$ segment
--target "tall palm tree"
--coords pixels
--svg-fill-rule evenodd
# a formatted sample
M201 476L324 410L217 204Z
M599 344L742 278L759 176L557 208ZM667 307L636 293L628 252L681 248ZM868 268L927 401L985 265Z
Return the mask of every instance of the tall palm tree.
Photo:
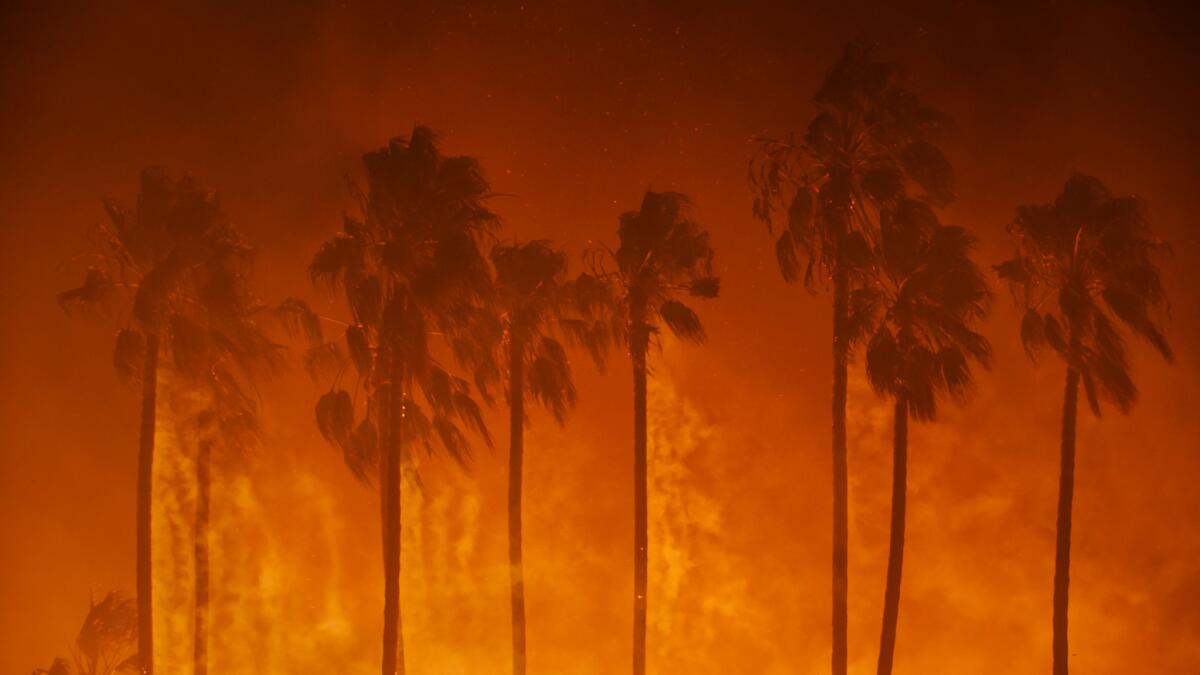
M988 311L991 295L980 269L970 257L976 240L962 228L940 224L932 209L922 202L906 198L900 192L881 212L881 236L870 266L862 272L862 284L851 293L847 330L851 340L867 339L866 366L868 379L876 392L894 400L893 476L889 546L878 669L879 675L891 674L897 631L905 533L908 427L909 417L924 421L934 420L939 396L946 395L962 400L972 385L971 360L988 366L991 354L989 341L973 329Z
M197 320L209 270L213 262L243 254L215 195L190 176L174 181L160 167L143 170L135 209L127 210L111 199L104 200L109 222L96 225L91 233L101 249L81 286L59 294L59 302L69 314L100 318L118 311L123 325L117 334L113 360L118 374L125 380L142 380L142 398L138 464L137 554L138 659L141 673L153 673L152 567L151 562L151 499L159 357L163 351L174 356L177 365L185 365L199 354ZM129 301L126 308L113 307L120 291Z
M291 299L279 307L292 329L307 336L311 345L304 360L312 373L333 372L332 388L316 404L317 423L325 437L342 448L347 467L362 480L380 477L385 586L382 674L404 673L400 594L401 476L411 440L421 441L429 451L437 444L464 466L471 452L464 426L491 443L469 383L446 369L434 355L433 342L439 339L458 362L474 370L486 357L473 328L486 318L494 291L483 245L500 221L483 203L491 193L475 158L442 156L432 130L417 126L409 137L396 137L385 147L364 156L368 191L354 190L363 210L359 217L346 217L341 232L321 246L309 267L312 280L342 290L352 319L344 328L345 349L359 377L354 396L339 384L345 367L338 341L324 341L320 320L303 301Z
M226 459L241 458L259 438L258 402L245 391L264 376L277 372L281 362L279 346L267 338L257 319L261 305L248 289L249 248L231 228L226 241L227 255L213 256L205 266L205 276L196 305L199 311L188 331L187 349L176 349L176 367L191 384L207 393L208 402L191 421L197 436L195 488L196 494L194 529L195 605L194 610L194 675L205 675L208 670L208 640L210 584L209 571L211 488L214 449Z
M647 191L639 209L621 214L618 227L619 247L614 251L598 247L589 252L591 272L581 279L585 295L596 297L597 286L609 292L612 325L629 352L632 362L634 393L634 584L633 675L645 674L648 561L647 386L647 353L652 337L660 334L663 327L682 340L700 343L707 337L697 314L679 299L682 294L714 299L719 294L719 279L711 273L713 255L707 231L689 217L690 200L681 193Z
M1158 266L1158 258L1169 251L1167 244L1153 235L1147 221L1144 201L1135 196L1115 197L1098 179L1077 172L1068 179L1061 194L1050 204L1018 207L1016 217L1008 228L1016 249L1014 257L996 266L999 276L1008 283L1026 310L1019 331L1029 357L1047 345L1066 363L1066 382L1064 395L1053 602L1053 673L1059 675L1068 674L1068 599L1078 391L1081 380L1089 407L1099 417L1102 397L1123 413L1129 413L1137 397L1121 327L1148 341L1168 362L1174 358L1161 324L1170 309Z
M490 254L495 268L501 339L495 341L505 349L504 366L494 371L505 380L510 416L510 442L508 488L508 526L514 675L526 673L526 631L522 542L522 516L524 429L528 419L525 409L526 394L548 411L561 426L577 399L566 350L558 338L565 321L577 321L574 283L567 278L567 257L544 239L529 242L496 245Z
M907 182L924 190L923 200L943 205L954 197L953 175L949 163L931 139L945 118L923 105L900 81L897 67L878 60L870 48L852 42L826 76L813 99L818 111L801 138L765 139L750 164L750 181L754 196L753 214L773 230L776 224L784 225L776 242L776 256L784 281L817 287L819 276L833 281L833 356L832 439L833 479L832 614L832 673L845 675L847 664L848 518L848 488L846 430L847 363L852 355L846 327L853 284L853 268L878 238L879 209Z

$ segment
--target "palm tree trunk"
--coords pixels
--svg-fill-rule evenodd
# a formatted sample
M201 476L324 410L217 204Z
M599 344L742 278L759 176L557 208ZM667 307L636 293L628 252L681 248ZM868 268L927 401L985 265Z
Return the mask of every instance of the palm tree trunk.
M157 370L159 343L157 335L149 334L146 341L146 354L143 369L143 383L141 421L138 461L137 536L138 658L141 675L151 675L153 671L153 647L151 525L153 463L156 422Z
M849 279L843 266L838 265L834 273L833 342L833 358L834 362L832 408L833 419L832 442L833 485L832 626L832 675L846 675L848 658L847 645L848 549L848 478L846 428L847 375L848 346L845 342L845 326L848 314L849 294Z
M887 567L881 640L877 671L879 675L890 675L892 671L894 650L896 640L904 550L906 510L906 489L908 424L907 403L904 395L896 399L894 417L893 474L889 553Z
M1070 554L1074 482L1075 444L1079 374L1073 366L1068 365L1063 412L1059 493L1058 504L1053 606L1053 675L1068 675L1068 622Z
M400 600L401 510L400 494L401 458L403 442L403 424L405 401L405 375L402 361L397 354L399 350L395 350L391 362L391 383L389 393L389 431L387 439L385 473L383 480L384 502L386 515L384 529L384 555L385 589L382 670L382 675L404 675L403 639Z
M631 338L634 393L634 613L633 640L633 675L644 675L646 671L646 642L648 563L648 486L647 463L647 390L646 356L648 336L639 312L635 312L634 326Z
M211 460L211 444L208 440L198 443L196 473L196 500L194 558L195 574L194 655L194 675L207 675L207 661L209 601L210 584L209 577L209 534L210 512Z
M523 393L523 369L524 361L523 346L519 338L513 337L510 343L510 444L508 496L508 517L513 651L512 656L512 675L526 675L526 627L522 551L523 430L524 420Z

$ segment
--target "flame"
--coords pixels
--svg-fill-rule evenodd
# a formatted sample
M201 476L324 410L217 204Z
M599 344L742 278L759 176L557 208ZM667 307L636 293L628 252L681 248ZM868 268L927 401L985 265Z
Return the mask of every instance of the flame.
M340 557L346 536L335 499L327 487L311 473L299 470L282 475L265 476L231 458L214 458L211 494L209 672L233 675L271 673L306 673L319 664L336 665L340 673L374 673L372 641L356 633L341 592L348 573ZM154 542L155 663L160 672L190 672L193 657L195 461L194 440L183 421L205 401L188 387L175 386L169 373L160 376L160 401L157 420L153 518ZM284 515L290 527L278 528Z
M764 447L747 448L749 433L729 426L691 401L667 364L649 380L650 556L650 672L807 674L827 673L827 511L818 507L803 520L749 524L739 519L763 515L761 502L742 505L769 466L753 466ZM377 495L347 486L302 463L217 461L212 489L210 672L225 674L339 672L365 675L378 670L382 584ZM913 424L910 441L909 521L896 668L914 672L1034 672L1043 667L1050 634L1047 629L1053 517L1049 477L1044 503L1021 498L996 480L993 448L963 421L967 413L947 405L942 424ZM467 474L445 460L413 455L422 483L406 480L403 489L402 599L406 662L412 673L499 675L509 673L509 621L503 462L492 456ZM594 485L588 476L563 473L561 452L607 457L614 468L630 463L627 447L590 447L603 441L573 432L535 429L527 435L525 548L531 672L580 675L613 673L628 654L631 513L604 505L605 522L564 517ZM204 401L162 374L154 490L156 662L161 672L189 673L192 659L194 440L181 420ZM874 396L859 368L852 370L848 427L851 452L851 673L873 672L881 609L890 492L891 404ZM1109 616L1114 611L1140 611L1150 600L1135 575L1107 572L1080 555L1071 614L1079 668L1104 672L1102 641L1129 642ZM976 628L981 649L947 649L946 635L961 634L963 625ZM787 555L747 540L773 528ZM795 478L795 488L812 490L829 479L815 470ZM998 668L993 654L1012 643L1028 645ZM802 628L791 645L780 637L779 616ZM1182 561L1164 572L1184 587L1191 572ZM815 439L797 465L823 457L826 447ZM623 476L608 501L624 504L631 489ZM1195 644L1169 647L1182 658L1194 657ZM1009 531L1013 544L987 539L996 531ZM1043 556L1011 557L1013 551L1043 550ZM348 507L350 497L370 506L364 511ZM994 393L980 391L983 409Z
M728 637L761 635L765 617L762 607L753 607L746 591L745 565L729 549L722 536L727 524L721 505L699 476L704 457L721 443L719 430L707 422L664 376L657 376L649 380L648 399L650 558L650 601L649 618L650 667L659 672L704 672L712 667L712 654L721 652Z
M375 672L378 649L375 627L382 587L377 539L358 535L377 532L378 524L346 523L333 488L311 472L299 469L266 475L249 465L217 460L213 468L211 546L210 671L235 675L255 673L304 673L322 669L361 674ZM753 640L765 651L767 607L752 606L741 561L722 541L727 524L718 497L699 480L705 460L723 442L721 430L708 423L665 377L653 378L650 391L651 519L651 663L658 672L704 672L730 636ZM477 478L427 458L413 456L421 484L406 479L402 494L402 599L406 661L411 671L450 674L508 673L508 568L503 552L502 502L490 506ZM205 399L161 374L154 487L156 665L163 672L189 672L192 659L195 440L184 422ZM549 586L559 598L575 592L553 568L568 564L551 553L533 529L527 542L531 584ZM587 651L556 652L538 647L534 631L533 662L560 674L609 672L607 667L583 656ZM349 569L342 555L349 539L362 548L351 558L375 561L366 569ZM597 549L589 555L615 568L625 563L623 558ZM342 595L348 587L360 596L353 602ZM627 595L610 588L616 604Z

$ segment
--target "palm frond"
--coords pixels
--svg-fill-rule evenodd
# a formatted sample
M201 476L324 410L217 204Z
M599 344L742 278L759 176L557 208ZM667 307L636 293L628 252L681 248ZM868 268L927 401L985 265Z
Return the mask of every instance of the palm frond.
M94 318L104 318L110 313L109 302L113 289L113 283L106 270L100 267L91 267L87 270L83 283L79 286L59 293L57 297L59 305L68 316Z
M955 198L955 184L953 171L948 160L936 146L926 141L916 141L906 145L900 155L900 159L905 171L926 193L929 199L939 204L947 204Z
M309 274L314 284L323 283L332 288L354 279L363 272L366 264L365 260L366 248L361 240L343 232L323 244L315 255L309 266Z
M543 337L533 351L533 357L526 376L526 385L533 398L549 411L560 425L564 424L568 412L575 406L577 395L573 381L568 357L562 344L550 337Z
M373 362L373 356L365 326L359 325L352 325L347 327L345 334L345 339L350 358L361 376L366 376L370 373Z
M674 300L667 300L660 305L659 314L662 320L674 335L685 341L702 343L706 338L706 334L698 316L695 312L681 302Z
M369 419L363 419L355 428L343 446L343 461L354 477L364 483L370 485L378 473L379 459L378 437L376 427L373 421Z
M355 428L353 404L349 393L341 388L326 393L320 397L315 408L315 416L319 430L324 438L328 441L344 448L348 444Z
M341 372L346 364L346 358L337 343L329 342L312 346L306 349L302 356L303 368L315 382L329 379Z
M146 340L144 334L134 329L123 329L117 332L113 354L113 365L120 379L125 382L137 381L141 376L143 365L146 355Z

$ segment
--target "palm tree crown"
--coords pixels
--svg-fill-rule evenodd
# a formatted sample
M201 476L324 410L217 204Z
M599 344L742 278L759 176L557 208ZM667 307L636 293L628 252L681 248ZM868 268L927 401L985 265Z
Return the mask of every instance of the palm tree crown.
M567 279L567 260L565 254L543 239L528 242L498 245L493 248L491 256L496 273L496 287L503 339L498 343L521 345L525 391L553 415L560 425L577 400L566 349L558 338L562 320L574 317L575 302L573 282Z
M633 675L645 674L648 569L647 352L651 336L660 334L663 326L683 340L698 342L705 340L705 332L696 313L678 298L684 294L713 299L719 292L719 279L712 275L712 252L707 231L688 217L689 200L683 194L646 192L639 210L625 213L620 217L618 232L620 244L616 251L596 247L589 252L592 270L577 281L582 306L607 316L609 321L598 320L584 321L579 334L593 343L593 355L603 356L606 335L627 347L631 359L634 389L634 599Z
M317 420L323 434L343 449L346 464L359 479L368 479L376 469L378 457L377 439L382 398L389 384L386 363L399 358L424 397L423 404L409 399L405 414L409 431L431 451L436 443L459 462L466 462L470 453L463 425L490 441L467 381L454 375L433 356L428 336L441 336L461 363L474 364L485 358L478 339L469 330L493 295L492 280L481 246L498 224L498 218L482 204L490 191L476 160L469 157L443 157L438 149L433 131L417 126L410 137L394 138L387 147L364 156L368 192L354 191L361 204L361 217L345 217L342 231L322 245L309 267L313 281L343 290L352 320L344 328L344 353L336 341L325 340L320 319L303 301L291 298L279 307L292 331L306 336L311 345L304 359L312 375L335 374L333 388L317 404ZM368 394L366 403L356 406L349 392L339 386L347 354ZM356 407L366 409L361 422L354 422Z
M976 239L960 227L940 224L931 208L923 202L903 198L882 211L880 241L869 269L861 271L865 281L852 293L848 328L852 339L867 339L866 362L868 380L877 392L906 402L908 412L918 419L929 420L935 416L938 395L944 393L960 399L971 385L970 360L987 366L992 352L988 340L971 327L985 317L992 297L981 271L970 257Z
M1030 357L1047 345L1079 373L1089 405L1095 414L1100 413L1100 398L1106 399L1123 412L1128 412L1137 396L1119 324L1148 341L1168 361L1174 357L1161 323L1170 310L1156 260L1169 251L1168 245L1151 234L1143 201L1136 196L1114 197L1098 179L1077 172L1068 179L1061 194L1050 204L1020 207L1008 230L1017 248L1014 257L996 266L999 276L1007 282L1026 310L1021 325L1021 338Z
M244 279L253 251L223 213L217 195L189 176L174 181L161 168L144 169L135 210L128 211L111 199L104 200L110 223L95 226L93 237L102 245L101 264L90 267L81 286L59 294L59 302L69 314L90 316L105 315L113 311L113 294L122 289L132 294L126 326L117 334L113 364L123 378L138 377L148 336L161 337L179 373L198 379L211 377L214 366L252 371L277 364L278 348L265 337L254 320L255 300L245 292Z
M903 193L907 182L920 188L926 201L943 205L955 197L954 177L949 162L930 138L946 123L943 115L921 104L916 95L901 84L898 67L878 60L869 47L852 42L831 70L813 99L818 111L801 138L765 139L750 165L750 180L754 193L753 215L771 227L781 219L784 226L776 241L777 261L785 281L815 284L814 267L834 270L842 253L859 254L877 236L869 206L877 211ZM802 271L801 256L808 258Z
M620 218L618 233L620 244L616 251L597 248L589 252L592 271L580 280L584 296L595 296L594 287L597 280L611 283L611 315L617 319L610 326L623 342L636 339L641 331L644 338L660 333L663 326L684 341L701 342L707 337L698 315L678 297L685 295L714 299L719 293L719 278L712 274L713 255L707 231L689 217L690 200L680 192L645 193L640 209L624 213ZM616 268L610 271L605 265L610 259Z

